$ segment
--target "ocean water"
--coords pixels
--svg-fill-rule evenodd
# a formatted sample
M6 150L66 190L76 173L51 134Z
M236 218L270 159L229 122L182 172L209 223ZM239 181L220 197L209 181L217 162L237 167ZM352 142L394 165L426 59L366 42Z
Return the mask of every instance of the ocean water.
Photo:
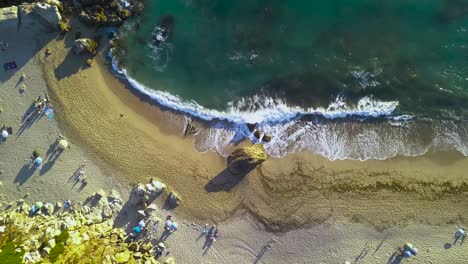
M245 123L254 123L265 133L272 134L273 140L265 146L270 155L283 156L291 152L308 151L319 153L332 159L383 159L399 155L420 155L429 151L455 149L468 156L468 2L461 0L399 0L387 1L365 0L265 0L233 1L211 0L147 0L144 15L127 22L121 29L122 40L119 61L114 64L117 72L128 79L133 87L149 95L163 105L207 121L208 128L195 135L197 149L201 151L213 150L227 156L230 145L247 137L254 139ZM151 35L168 15L173 18L172 34L167 41L157 46Z

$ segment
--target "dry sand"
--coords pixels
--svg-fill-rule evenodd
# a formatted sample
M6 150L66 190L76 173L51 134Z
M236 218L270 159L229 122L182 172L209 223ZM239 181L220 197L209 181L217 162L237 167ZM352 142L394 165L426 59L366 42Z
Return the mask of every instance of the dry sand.
M1 177L4 199L17 199L29 191L31 200L40 199L60 200L72 196L78 200L100 189L116 188L125 196L131 183L146 181L151 177L159 177L183 196L183 204L174 211L184 224L167 242L173 254L182 263L343 263L347 260L362 263L386 263L396 247L410 240L419 248L420 254L409 262L420 263L464 263L468 255L465 245L450 246L457 226L464 224L468 215L467 184L468 158L450 152L413 158L400 157L383 161L332 161L307 153L291 155L283 159L271 159L236 185L229 186L209 185L210 180L223 181L231 176L225 170L225 159L214 153L199 153L195 151L192 139L180 137L183 117L170 111L159 108L141 97L135 95L118 80L109 74L104 61L98 61L91 68L83 67L86 57L75 56L70 49L74 34L70 31L63 40L53 33L47 34L35 24L8 35L11 49L0 53L0 61L16 59L20 70L0 74L0 86L1 122L11 125L17 131L22 125L21 119L34 97L45 92L47 86L55 107L60 129L55 120L40 119L29 127L21 136L11 135L5 144L0 146ZM45 174L40 175L36 172L21 185L15 179L24 177L23 167L33 148L40 147L46 149L55 141L61 128L72 143L72 148L61 155ZM199 238L199 229L204 222L220 224L222 237L203 255L204 237ZM72 188L68 180L83 159L87 160L88 185L80 192ZM25 72L27 88L24 95L19 94L17 84L21 72ZM97 34L74 24L73 29L89 36ZM270 229L291 231L271 233L251 216L262 221ZM51 48L52 54L46 57L44 48ZM256 260L263 250L262 258Z

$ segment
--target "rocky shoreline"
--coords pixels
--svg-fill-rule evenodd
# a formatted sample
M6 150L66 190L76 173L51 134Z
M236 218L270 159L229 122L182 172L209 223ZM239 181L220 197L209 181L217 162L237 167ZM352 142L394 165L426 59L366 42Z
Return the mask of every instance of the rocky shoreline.
M155 255L155 246L151 242L155 238L153 233L144 231L140 234L129 233L123 228L115 227L115 218L123 215L131 215L125 210L142 209L137 211L138 221L144 220L147 226L157 230L162 221L156 214L158 207L153 201L165 190L165 184L157 180L152 180L150 184L138 184L131 193L129 202L130 208L123 209L124 204L118 193L114 190L107 194L103 191L98 191L95 195L90 197L82 204L72 204L68 201L54 203L56 204L37 202L31 205L22 199L10 204L0 215L0 258L10 263L130 263L143 263L147 264L160 263L175 263L172 256L165 257L163 262L157 262ZM172 198L168 198L169 204Z

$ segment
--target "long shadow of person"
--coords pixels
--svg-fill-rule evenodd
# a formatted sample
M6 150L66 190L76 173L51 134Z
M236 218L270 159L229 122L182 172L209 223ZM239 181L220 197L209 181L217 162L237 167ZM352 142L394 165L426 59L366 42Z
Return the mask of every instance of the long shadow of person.
M63 152L64 151L62 148L58 148L48 157L48 161L44 164L39 173L41 175L42 175L48 172L52 167L56 161Z
M32 166L28 164L25 164L18 173L16 177L15 178L14 183L18 183L21 185L25 183L34 173L35 172L35 168Z
M36 111L34 111L31 115L21 126L18 130L16 134L16 138L20 137L27 129L31 127L33 123L37 121L42 117L44 113L43 112L39 113Z
M74 180L76 181L80 175L81 173L81 172L85 166L83 165L85 164L83 164L79 166L72 175L69 179L68 182L70 182Z
M255 260L253 264L257 264L261 259L263 256L267 251L270 247L269 245L264 245L266 246L263 246L259 253L257 255Z
M205 236L205 242L202 248L203 253L201 254L204 255L205 255L213 244L213 240L212 240L210 235L209 234Z
M165 229L164 232L163 232L158 240L158 244L160 242L165 242L166 239L172 234L170 230Z
M21 122L23 122L30 116L35 112L36 112L35 107L35 102L32 102L28 109L26 111L21 120Z
M87 186L87 182L86 181L82 181L80 187L78 188L78 192L80 192Z
M387 264L397 264L401 263L401 262L403 258L403 256L397 251L395 251L390 257L387 262Z

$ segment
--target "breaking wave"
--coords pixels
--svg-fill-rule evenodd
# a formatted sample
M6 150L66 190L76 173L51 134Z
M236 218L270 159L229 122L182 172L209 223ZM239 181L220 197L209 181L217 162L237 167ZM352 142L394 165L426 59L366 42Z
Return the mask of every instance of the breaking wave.
M395 115L398 101L380 101L370 97L363 97L354 104L347 103L344 97L339 96L326 107L308 108L287 105L284 100L256 95L250 98L244 98L236 102L231 102L226 111L221 111L205 108L194 101L187 101L167 92L150 89L129 76L126 70L118 67L111 50L109 54L115 74L119 77L127 80L132 87L166 107L209 122L210 126L195 135L195 146L198 151L215 151L224 156L228 155L235 144L247 138L258 142L264 134L271 135L272 140L264 145L268 154L277 157L282 157L290 153L306 151L320 154L332 160L353 159L357 160L378 159L387 159L398 155L411 156L422 155L432 150L444 150L455 149L468 157L468 121L437 121L417 120L410 115ZM260 139L256 138L246 126L254 123L262 132ZM369 77L357 72L365 79Z

